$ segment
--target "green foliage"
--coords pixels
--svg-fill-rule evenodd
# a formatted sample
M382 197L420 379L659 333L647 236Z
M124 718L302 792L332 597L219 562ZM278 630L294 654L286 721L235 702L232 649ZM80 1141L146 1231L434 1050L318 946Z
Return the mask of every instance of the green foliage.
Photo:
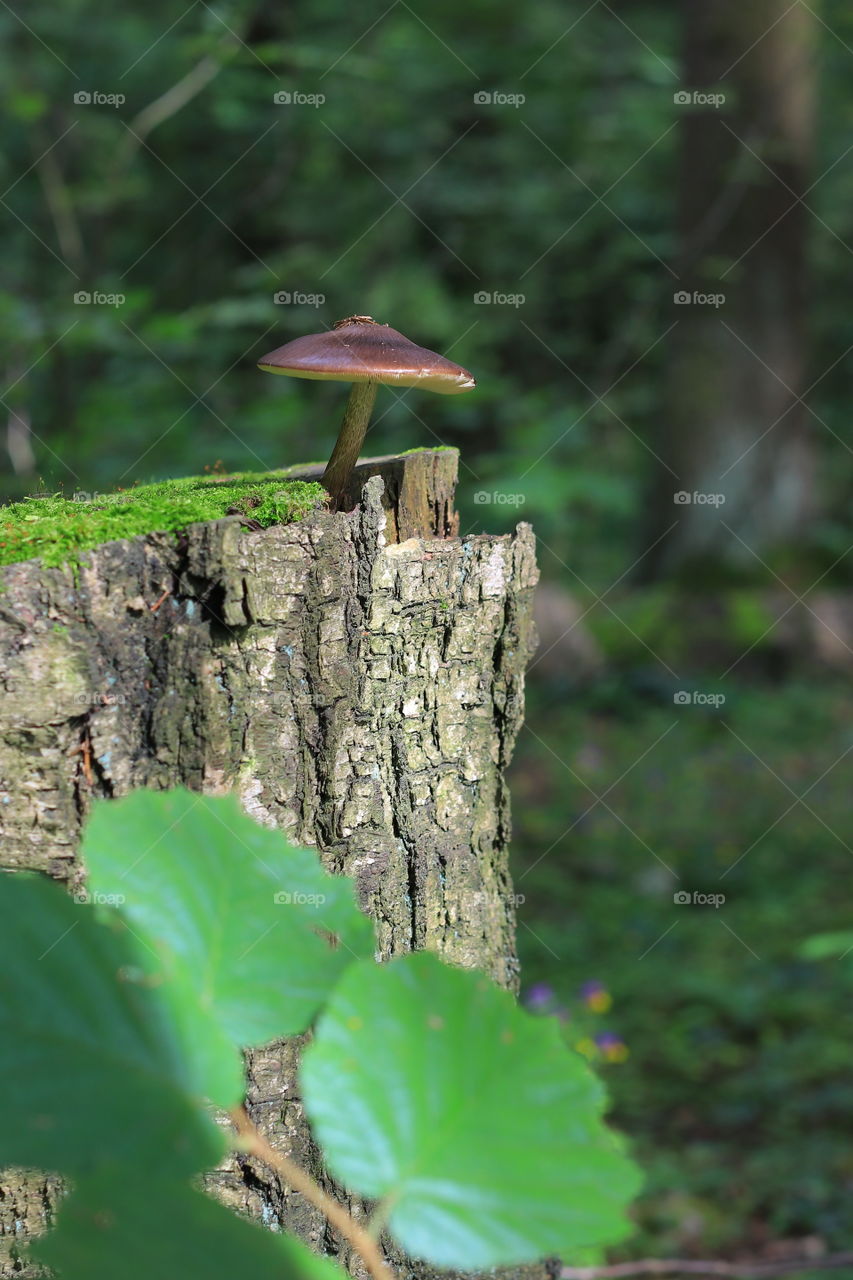
M256 370L255 359L276 344L355 312L371 313L470 367L479 380L475 394L450 400L383 389L367 447L376 454L439 441L462 447L466 463L460 497L464 530L512 525L516 508L473 503L480 484L520 495L546 549L597 589L610 585L647 547L647 483L659 444L677 247L678 89L683 10L658 0L614 8L543 0L530 21L508 0L465 7L434 0L428 20L397 4L366 24L361 10L333 0L297 0L287 11L231 0L221 12L199 4L177 18L168 0L115 16L108 39L91 37L100 15L94 0L28 0L26 23L0 6L0 57L9 110L0 177L5 192L5 289L0 292L4 401L33 423L34 470L7 468L0 484L9 497L27 491L35 476L92 490L197 470L221 456L230 470L267 469L330 454L343 408L342 388L267 377ZM853 113L847 88L852 21L842 0L826 0L818 33L822 99L812 191L812 363L817 383L807 399L820 421L828 521L814 533L826 569L848 550L846 499L851 477L845 353L853 340L847 271L853 180L842 162ZM202 66L210 71L183 105L155 124L151 110ZM525 94L522 109L474 102L482 89ZM275 103L280 92L324 95L319 106ZM125 96L118 105L74 102L80 90ZM524 297L519 306L474 303L483 291ZM124 298L114 305L74 303L80 291Z
M140 969L133 940L117 920L99 925L90 909L71 900L58 887L34 876L5 874L0 879L0 1165L30 1165L73 1175L134 1163L142 1176L162 1166L176 1173L199 1171L219 1157L222 1142L198 1108L196 1091L180 1052L181 1037L159 994L149 988Z
M605 604L592 597L585 607L587 624L613 664L626 668L635 667L638 662L654 662L657 655L665 655L667 663L679 669L722 663L722 669L749 650L757 658L765 656L779 642L773 628L776 617L771 610L766 590L728 587L708 592L704 580L697 591L695 583L675 590L670 584L607 594ZM664 663L658 662L659 676L665 677ZM678 678L673 674L674 688L678 688Z
M326 493L319 484L289 480L280 474L247 473L230 476L185 477L106 494L80 494L68 499L61 494L39 495L0 508L0 565L39 557L49 566L76 559L80 553L107 541L141 534L182 530L192 523L217 519L229 514L245 514L259 527L296 522L325 499Z
M515 886L524 896L519 937L527 999L546 983L556 1004L573 1011L581 982L596 978L613 995L613 1012L601 1016L602 1030L619 1032L631 1054L606 1074L616 1122L632 1136L647 1178L635 1211L639 1232L618 1256L753 1256L764 1239L791 1239L791 1252L805 1253L803 1238L820 1238L828 1251L847 1248L851 1165L849 1122L853 1101L847 1030L850 999L849 906L839 888L849 878L849 763L851 698L847 683L829 679L751 686L732 675L720 684L718 664L710 677L681 666L677 688L724 690L728 701L717 711L673 704L672 685L651 682L645 669L628 672L561 705L548 691L534 691L527 713L539 736L522 733L513 771ZM725 894L723 905L678 905L673 895L680 890Z
M224 1107L234 1107L242 1098L243 1072L239 1048L306 1031L339 977L355 958L373 955L373 927L358 909L350 880L325 873L313 851L293 848L274 830L263 828L245 817L235 797L202 797L180 789L162 793L136 792L110 805L96 808L81 845L95 902L120 902L122 916L142 945L140 960L150 978L175 1004L196 1091Z
M401 957L382 968L355 965L339 985L305 1055L301 1072L305 1104L334 1176L363 1195L385 1201L388 1228L408 1253L446 1267L483 1268L555 1254L573 1257L580 1248L614 1240L618 1212L637 1190L635 1173L599 1120L604 1094L582 1059L566 1052L556 1020L537 1020L517 1007L512 997L478 974L445 969L435 957L425 954Z
M115 1185L115 1173L107 1173L78 1183L60 1207L56 1229L31 1247L33 1258L57 1269L62 1280L147 1280L162 1275L166 1259L170 1275L195 1280L233 1280L234 1276L296 1280L343 1280L344 1272L325 1258L316 1256L292 1236L269 1232L243 1220L199 1192L167 1176L151 1177L143 1187Z
M330 1280L334 1267L309 1257L301 1246L241 1222L190 1188L186 1177L214 1163L221 1154L221 1133L209 1114L209 1101L233 1108L242 1094L238 1052L244 1046L304 1030L321 1010L302 1080L308 1111L333 1171L353 1191L376 1199L375 1218L403 1248L433 1263L467 1269L523 1261L561 1250L574 1254L625 1234L624 1209L637 1184L635 1170L601 1120L603 1093L583 1060L566 1049L555 1022L532 1017L484 977L417 954L378 966L369 958L373 927L356 910L351 882L325 874L315 853L292 848L280 833L257 827L230 797L205 798L180 790L98 803L83 840L91 887L73 903L58 886L28 875L0 876L0 1161L74 1174L75 1187L61 1209L58 1228L34 1250L66 1280L151 1275L166 1252L176 1274L199 1280L249 1271L258 1278L287 1272L302 1280Z
M125 472L134 481L196 471L220 456L229 469L272 468L330 454L343 408L343 387L267 377L254 367L264 350L354 312L370 313L471 368L479 380L475 394L450 399L382 389L367 448L376 454L440 442L464 448L463 520L478 529L486 513L472 503L480 483L522 494L546 544L603 574L617 561L613 547L637 533L647 452L613 414L639 433L654 419L663 348L650 349L671 319L671 286L652 253L670 258L674 79L641 42L674 64L678 24L664 6L643 6L625 27L603 6L573 15L549 0L527 21L509 4L464 9L440 0L425 21L401 4L366 26L362 12L331 0L262 12L239 0L217 16L200 5L178 20L166 0L115 18L108 41L91 37L98 18L91 0L73 0L60 13L46 0L29 0L26 27L0 7L4 84L14 107L0 174L9 187L6 253L8 291L0 296L0 333L13 386L7 401L32 416L37 473L49 483L108 490ZM205 58L216 72L184 106L147 133L147 110ZM524 111L480 106L473 97L483 87L525 92ZM320 108L275 103L280 91L325 94ZM126 96L118 106L74 103L79 88ZM523 306L476 304L482 291L524 294ZM80 290L124 297L118 305L75 304ZM579 378L601 395L636 360L639 369L597 404ZM515 509L491 506L488 524L511 523ZM32 162L55 141L49 175ZM280 291L324 302L275 304ZM7 493L31 482L9 474ZM59 338L61 342L35 369L29 366Z
M841 931L816 935L805 940L800 949L800 954L807 960L845 959L853 953L853 931Z

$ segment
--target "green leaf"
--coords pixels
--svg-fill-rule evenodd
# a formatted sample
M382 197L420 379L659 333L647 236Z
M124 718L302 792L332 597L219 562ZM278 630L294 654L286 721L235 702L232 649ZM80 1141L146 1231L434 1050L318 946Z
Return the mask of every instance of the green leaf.
M91 907L76 904L56 883L20 873L0 876L0 1166L15 1164L77 1174L122 1161L181 1173L198 1171L219 1159L224 1146L216 1128L193 1099L188 1072L182 1061L175 1029L157 993L140 984L143 977L127 935L97 921Z
M811 960L834 959L842 959L850 956L853 951L853 932L848 930L815 935L802 942L798 950L800 955L805 959Z
M116 902L135 935L151 949L146 963L151 972L172 980L163 988L184 1028L186 1045L201 1092L222 1106L233 1106L242 1096L242 1066L238 1048L305 1031L342 973L357 958L373 955L373 925L357 908L351 880L325 873L315 852L292 847L280 832L259 826L242 812L235 796L207 797L178 789L166 792L137 791L123 799L98 803L85 832L82 848L94 897Z
M442 1266L472 1269L529 1261L552 1253L570 1257L582 1248L615 1240L625 1234L624 1206L638 1188L638 1174L601 1120L603 1090L583 1060L565 1047L554 1019L535 1018L518 1008L511 995L477 973L445 967L436 957L424 953L402 957L382 967L361 964L350 969L335 992L304 1057L301 1075L305 1107L333 1174L355 1192L385 1202L378 1211L407 1253Z
M184 1280L231 1280L242 1275L257 1280L343 1280L346 1274L328 1260L314 1255L297 1240L253 1225L186 1185L158 1179L142 1185L128 1169L126 1182L117 1186L115 1179L101 1178L78 1184L59 1209L57 1228L29 1249L34 1258L57 1270L60 1280L146 1280L166 1275Z

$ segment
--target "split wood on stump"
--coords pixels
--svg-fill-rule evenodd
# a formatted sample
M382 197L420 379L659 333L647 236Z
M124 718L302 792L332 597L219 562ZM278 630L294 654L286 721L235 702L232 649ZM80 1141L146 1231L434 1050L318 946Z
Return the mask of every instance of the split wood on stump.
M318 850L326 869L355 877L361 906L373 917L383 956L428 947L453 962L482 969L511 989L518 985L514 912L508 868L509 809L504 774L522 718L524 670L533 646L531 597L537 578L532 530L522 523L513 536L459 536L453 502L458 462L455 450L424 450L360 464L351 489L361 501L349 514L317 511L295 524L251 532L237 516L192 526L180 536L155 533L103 545L85 554L79 567L45 568L34 560L0 570L0 867L43 871L76 889L83 877L76 853L82 823L95 797L181 785L212 794L234 787L249 815ZM269 1141L324 1178L302 1114L296 1079L300 1042L292 1039L247 1053L249 1114ZM362 1268L311 1205L252 1158L232 1157L208 1182L224 1202L273 1226L280 1224L360 1272ZM0 1173L0 1277L26 1275L14 1260L17 1247L49 1224L59 1189L56 1179L9 1169ZM430 1268L407 1263L400 1274L429 1277ZM312 479L308 466L291 473Z

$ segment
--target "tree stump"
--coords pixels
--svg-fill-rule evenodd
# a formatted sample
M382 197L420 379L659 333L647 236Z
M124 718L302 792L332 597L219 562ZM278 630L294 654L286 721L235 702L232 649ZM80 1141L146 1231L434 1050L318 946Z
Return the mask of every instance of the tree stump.
M513 536L458 538L453 503L458 457L454 450L424 450L360 464L355 485L361 500L350 513L315 512L298 523L253 531L237 516L189 527L182 535L156 533L98 546L73 567L45 568L36 560L8 566L0 578L0 827L2 868L43 871L76 889L84 873L76 857L81 825L95 797L180 785L212 793L234 788L248 814L304 845L316 846L327 869L355 877L361 906L374 918L382 955L429 947L454 963L480 968L510 988L518 983L513 901L508 870L509 806L504 774L522 718L524 670L533 646L531 599L537 577L532 530L521 524ZM299 1041L284 1041L247 1054L249 1112L271 1143L320 1172L296 1090ZM222 1200L272 1226L293 1229L315 1247L351 1261L313 1208L254 1160L234 1157L208 1180ZM14 1260L15 1247L48 1226L59 1186L54 1178L12 1170L0 1174L0 1276L26 1275Z

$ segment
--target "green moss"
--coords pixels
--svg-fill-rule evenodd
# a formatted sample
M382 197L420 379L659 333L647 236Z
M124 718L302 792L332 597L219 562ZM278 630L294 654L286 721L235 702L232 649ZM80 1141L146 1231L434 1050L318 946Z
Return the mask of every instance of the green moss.
M448 452L459 453L459 449L454 446L435 445L427 447L418 447L402 451L398 456L403 457L423 453Z
M230 514L244 514L257 527L291 523L304 517L327 497L320 484L285 479L281 472L195 477L184 477L113 493L85 496L41 495L0 507L0 566L38 557L48 566L77 560L79 553L105 542L155 532L179 531L194 523L218 519Z

